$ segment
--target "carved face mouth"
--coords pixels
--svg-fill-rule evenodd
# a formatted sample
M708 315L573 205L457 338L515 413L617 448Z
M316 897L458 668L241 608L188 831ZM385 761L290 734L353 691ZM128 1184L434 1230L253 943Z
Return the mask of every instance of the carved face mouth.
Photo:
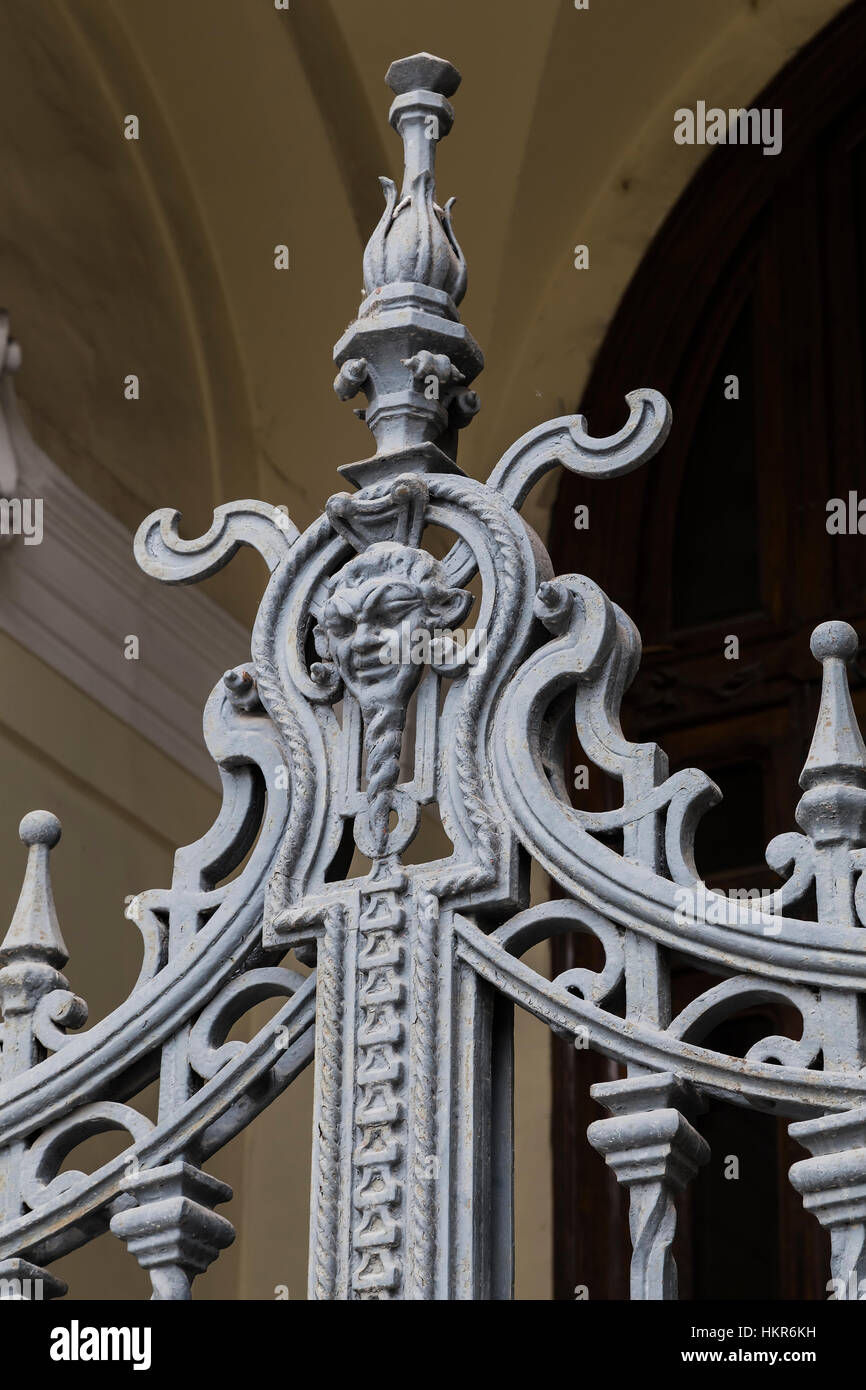
M350 652L347 665L356 678L363 680L376 679L389 673L388 668L391 664L383 661L381 654L377 653L355 652Z
M382 633L380 642L371 650L365 648L359 651L350 649L345 661L345 669L349 679L358 685L369 687L392 681L395 675L395 669L399 664L382 658L388 648L390 634Z

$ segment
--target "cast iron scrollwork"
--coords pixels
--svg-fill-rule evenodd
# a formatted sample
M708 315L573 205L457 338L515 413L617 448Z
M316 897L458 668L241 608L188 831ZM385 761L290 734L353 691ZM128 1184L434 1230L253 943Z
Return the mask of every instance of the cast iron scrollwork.
M143 934L143 969L126 1002L82 1032L87 1010L61 972L68 960L53 905L47 860L61 829L51 814L35 811L20 826L29 857L20 902L1 949L0 1272L35 1271L53 1296L64 1291L45 1266L85 1241L111 1230L150 1273L155 1299L188 1299L193 1280L235 1235L214 1209L232 1194L202 1166L315 1059L309 1293L314 1299L495 1298L511 1295L511 1004L527 1009L562 1037L611 1056L626 1074L592 1091L609 1113L587 1135L630 1191L633 1298L674 1298L675 1197L709 1155L698 1121L709 1096L786 1115L809 1153L791 1178L833 1236L833 1277L847 1290L864 1274L866 1045L862 1016L866 969L866 755L845 678L857 637L844 622L822 623L812 638L824 685L794 830L773 839L766 860L784 881L769 902L709 889L694 856L695 830L720 793L697 768L671 773L662 748L626 739L619 712L640 661L640 637L629 617L586 575L554 575L548 553L518 511L534 484L553 465L612 480L649 461L669 433L670 407L656 391L632 391L623 429L597 440L577 414L534 428L507 451L483 485L457 466L456 433L476 415L481 352L458 318L467 266L434 189L435 144L450 130L459 75L449 63L422 53L391 67L392 121L405 145L403 190L386 183L386 209L365 256L365 300L335 349L338 397L363 395L377 453L342 470L356 491L336 493L302 534L279 508L248 500L219 507L205 536L182 539L177 512L158 511L141 525L134 550L144 571L166 583L191 583L219 571L243 544L262 555L269 575L247 652L214 688L204 711L204 738L221 774L222 804L212 829L177 852L171 886L132 896L125 912ZM801 1035L762 1037L741 1058L712 1047L715 1027L743 1009L770 1004L797 1011ZM572 724L590 765L622 787L618 807L599 813L572 806L561 765ZM605 960L546 979L523 958L529 949L565 932L595 937ZM60 1167L81 1139L114 1127L130 1136L125 1150L89 1174ZM671 961L684 959L715 978L675 1017L671 1015ZM263 998L276 1001L271 1018L246 1040L228 1034ZM545 870L561 898L530 906L528 863ZM450 847L429 855L418 832L435 811ZM160 1105L154 1122L135 1109L135 1098L158 1076ZM817 921L789 915L815 889Z

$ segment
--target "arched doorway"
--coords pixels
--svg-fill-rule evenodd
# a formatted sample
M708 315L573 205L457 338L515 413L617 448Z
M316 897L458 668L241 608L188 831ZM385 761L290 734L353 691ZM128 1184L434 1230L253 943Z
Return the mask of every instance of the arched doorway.
M844 616L866 637L866 536L828 532L828 501L866 496L866 4L849 7L750 104L783 109L783 152L767 158L759 147L721 146L705 162L652 244L609 329L581 405L596 436L621 426L625 391L644 384L662 390L673 404L674 428L663 453L646 468L614 485L564 477L553 515L551 548L557 570L589 573L636 620L644 640L644 663L625 705L628 736L661 741L674 767L699 765L721 785L726 802L708 815L699 834L699 868L712 886L770 887L779 882L763 863L763 848L774 835L793 828L798 779L814 726L819 672L809 653L809 632L823 618ZM736 1114L711 1108L701 1123L715 1156L684 1202L678 1238L682 1297L826 1298L826 1241L786 1181L787 1168L801 1155L773 1117L741 1124ZM628 1242L624 1197L584 1140L585 1125L600 1113L587 1096L590 1082L613 1075L607 1062L554 1043L554 1163L555 1297L571 1298L580 1284L595 1298L624 1297L627 1290ZM754 1020L744 1018L724 1044L734 1051L749 1047ZM567 938L554 946L556 972L577 962ZM694 987L694 973L684 966L674 985L686 1000ZM574 530L575 506L589 506L589 530ZM739 1160L736 1180L724 1171L731 1155ZM854 691L859 713L866 711L866 692ZM608 790L590 787L583 797L605 797ZM725 1268L720 1251L729 1249L735 1268ZM760 1251L749 1239L761 1230Z

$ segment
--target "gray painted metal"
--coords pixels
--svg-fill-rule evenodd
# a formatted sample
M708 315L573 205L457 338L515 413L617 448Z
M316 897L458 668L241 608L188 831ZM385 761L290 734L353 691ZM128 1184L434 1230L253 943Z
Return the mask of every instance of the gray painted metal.
M218 508L210 531L196 541L179 538L177 512L157 512L142 524L134 546L141 568L167 584L192 583L222 568L242 544L260 551L270 574L252 636L251 656L219 681L204 710L204 738L222 776L224 801L213 828L177 853L171 888L140 893L128 912L144 938L142 973L126 1003L83 1033L87 1010L61 973L67 958L52 903L47 859L61 832L53 815L34 811L20 826L29 859L19 905L0 952L2 1031L0 1276L22 1297L64 1293L45 1266L109 1228L151 1274L155 1299L188 1299L193 1278L234 1238L231 1224L213 1209L232 1195L201 1166L316 1058L309 1292L314 1299L507 1299L512 1285L511 1005L529 1010L557 1033L626 1064L627 1078L592 1090L611 1116L591 1124L588 1138L630 1190L634 1299L675 1298L675 1197L709 1153L692 1122L708 1096L786 1114L810 1156L791 1170L793 1183L832 1234L837 1297L855 1297L864 1270L866 1110L862 1000L866 983L866 755L845 680L857 636L841 621L818 627L811 648L823 668L823 695L795 818L802 829L775 838L766 859L784 880L772 905L707 891L693 859L695 826L720 793L697 769L670 775L658 745L629 743L619 726L619 706L640 662L640 638L630 619L585 575L554 576L546 550L518 514L529 489L553 466L613 479L652 458L671 427L668 403L651 389L630 393L627 424L611 438L593 439L582 416L561 417L529 432L508 450L484 485L465 476L456 462L457 432L475 416L481 353L457 315L467 271L446 207L435 202L434 152L451 127L458 74L449 63L422 53L391 66L391 121L405 145L403 188L383 179L386 207L364 255L365 301L335 349L338 397L364 396L376 453L341 470L358 490L330 497L320 518L302 535L278 509L250 500ZM753 1001L785 999L801 1014L802 1036L765 1038L739 1059L704 1045L717 1023ZM621 809L593 814L572 808L562 769L572 716L586 757L623 786ZM565 932L591 933L604 947L605 966L544 979L520 959L531 946ZM82 1139L110 1128L129 1134L127 1150L89 1175L60 1169ZM672 1018L669 979L672 952L712 972L720 981ZM425 807L437 810L453 851L431 863L407 855ZM272 1020L247 1044L226 1040L233 1025L255 1002L280 1000ZM528 864L534 859L569 896L528 908ZM158 1074L161 1100L155 1124L134 1109L134 1096ZM442 560L424 547L428 526L454 537ZM819 920L790 915L814 885ZM291 950L309 976L282 963ZM622 832L620 854L602 836Z

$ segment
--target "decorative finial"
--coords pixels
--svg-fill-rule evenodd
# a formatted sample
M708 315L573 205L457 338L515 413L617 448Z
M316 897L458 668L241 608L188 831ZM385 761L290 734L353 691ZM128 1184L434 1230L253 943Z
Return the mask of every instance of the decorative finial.
M818 919L823 925L854 927L858 925L854 902L855 865L851 853L866 844L866 749L851 702L845 665L858 651L858 636L852 627L843 621L830 621L815 628L810 645L813 656L823 664L822 694L813 740L799 781L805 792L797 806L796 820L813 842Z
M424 52L393 62L385 79L395 94L389 119L404 143L404 177L399 195L393 180L382 178L386 208L366 247L363 263L366 296L355 322L337 344L334 356L340 370L334 384L339 398L347 400L364 391L369 407L360 413L377 440L376 458L342 467L341 471L360 487L407 472L456 472L456 432L478 412L478 397L467 387L483 367L483 355L459 320L457 307L466 289L466 264L450 223L453 199L441 207L435 198L435 157L437 142L449 133L455 116L448 98L459 87L460 75L452 63Z
M849 624L841 621L829 621L818 626L813 632L810 644L811 653L823 666L822 696L815 731L808 756L800 780L800 785L805 789L840 779L866 787L866 748L852 707L845 664L856 654L859 644L857 634Z
M19 836L28 849L28 859L22 888L13 918L0 950L0 966L22 959L41 961L58 969L68 961L68 952L62 937L54 905L49 868L48 854L61 838L61 826L58 818L48 811L36 810L24 816L19 825Z
M368 294L387 285L402 283L419 284L445 292L456 306L463 297L466 286L466 263L453 233L450 214L453 198L442 208L435 202L435 155L438 141L450 132L455 114L447 98L458 88L461 76L451 63L424 53L393 62L385 79L396 95L388 117L404 143L404 177L399 199L392 179L380 179L386 199L386 209L367 246L364 257L364 283Z

